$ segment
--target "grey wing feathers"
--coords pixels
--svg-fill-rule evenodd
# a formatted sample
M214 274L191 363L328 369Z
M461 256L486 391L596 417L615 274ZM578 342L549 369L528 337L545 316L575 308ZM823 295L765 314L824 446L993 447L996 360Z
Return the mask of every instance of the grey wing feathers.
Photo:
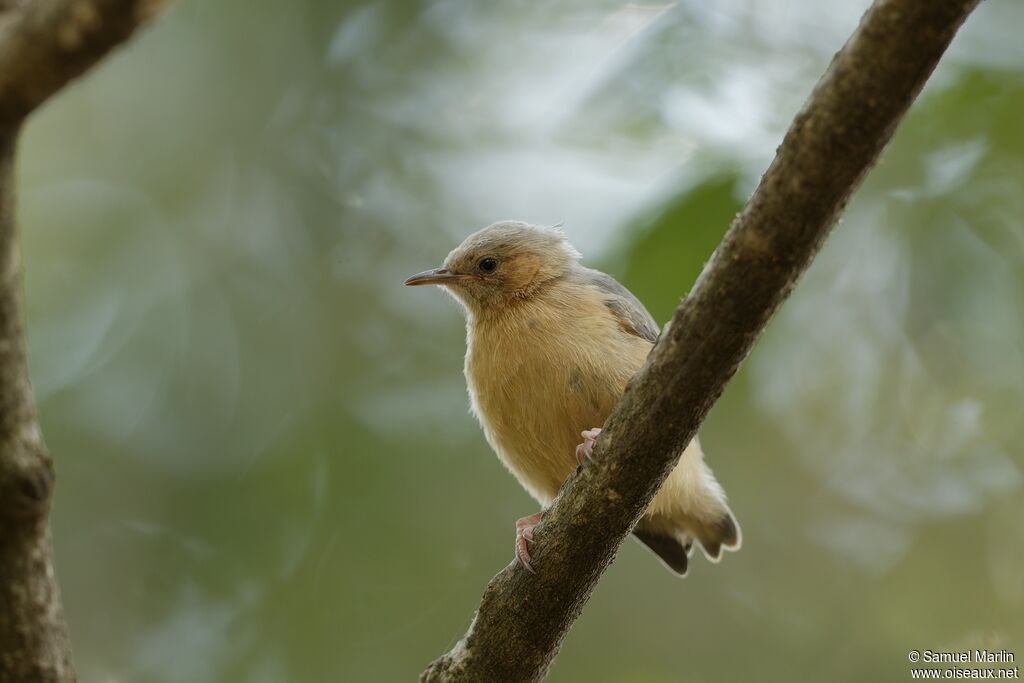
M600 290L605 297L604 303L617 319L620 325L625 331L654 343L659 335L659 328L653 317L636 297L631 292L609 275L592 269L580 268L581 274L585 281Z
M677 538L655 534L638 527L633 532L635 537L639 540L658 556L671 570L681 576L686 576L688 567L688 556L691 546L682 544Z

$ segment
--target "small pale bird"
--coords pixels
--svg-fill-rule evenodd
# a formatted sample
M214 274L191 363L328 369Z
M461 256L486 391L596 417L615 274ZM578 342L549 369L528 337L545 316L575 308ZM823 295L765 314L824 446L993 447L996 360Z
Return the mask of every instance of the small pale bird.
M405 285L440 285L463 306L467 319L467 352L464 367L473 414L478 418L487 440L507 468L542 506L542 510L516 522L515 557L532 572L528 545L535 527L567 477L590 456L601 426L622 397L628 380L641 368L660 332L655 320L638 299L612 277L579 264L580 256L559 229L537 227L522 222L502 221L474 233L448 255L441 267L411 276ZM686 573L694 541L699 542L709 560L718 561L723 549L739 549L741 532L727 504L723 490L706 464L697 438L692 439L635 529L633 534L679 576Z

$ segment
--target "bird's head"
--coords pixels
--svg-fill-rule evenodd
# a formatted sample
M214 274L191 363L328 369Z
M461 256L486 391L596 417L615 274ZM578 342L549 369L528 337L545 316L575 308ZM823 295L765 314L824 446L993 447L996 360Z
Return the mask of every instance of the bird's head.
M543 228L517 221L503 221L491 225L471 235L448 255L441 267L416 274L405 281L406 285L440 284L472 312L477 313L502 310L513 303L530 297L544 285L565 274L579 258L579 253L570 245L561 231L554 228Z

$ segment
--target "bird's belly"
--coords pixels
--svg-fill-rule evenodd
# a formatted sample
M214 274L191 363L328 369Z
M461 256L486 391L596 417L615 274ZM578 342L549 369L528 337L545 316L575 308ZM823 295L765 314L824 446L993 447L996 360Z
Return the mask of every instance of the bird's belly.
M553 500L562 484L576 466L575 446L582 441L581 431L602 425L622 395L627 377L609 377L575 366L560 369L552 364L545 364L543 357L526 359L518 364L517 371L498 376L485 373L467 373L473 409L483 427L486 437L503 462L533 497L546 506Z
M488 440L506 466L534 498L546 506L553 500L561 485L576 466L575 447L582 439L579 432L602 424L614 405L614 400L602 405L588 402L570 391L535 383L525 383L513 389L516 399L507 401L497 400L483 393L476 395L477 412Z

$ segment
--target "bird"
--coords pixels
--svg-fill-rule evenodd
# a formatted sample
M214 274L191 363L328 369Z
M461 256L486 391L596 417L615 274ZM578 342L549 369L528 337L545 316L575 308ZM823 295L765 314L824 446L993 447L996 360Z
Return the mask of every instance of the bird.
M439 285L461 305L466 317L467 340L464 368L471 409L483 429L486 440L508 470L540 505L541 510L516 521L515 557L529 572L535 572L529 550L534 530L569 475L590 458L601 426L623 396L627 383L641 367L659 337L659 327L644 305L613 277L580 264L581 257L560 227L542 227L519 221L498 221L472 234L448 254L440 267L418 273L405 280L407 286ZM694 436L635 527L632 534L678 576L686 576L695 541L709 560L717 563L724 549L738 550L742 534L720 485L705 461L698 438Z

